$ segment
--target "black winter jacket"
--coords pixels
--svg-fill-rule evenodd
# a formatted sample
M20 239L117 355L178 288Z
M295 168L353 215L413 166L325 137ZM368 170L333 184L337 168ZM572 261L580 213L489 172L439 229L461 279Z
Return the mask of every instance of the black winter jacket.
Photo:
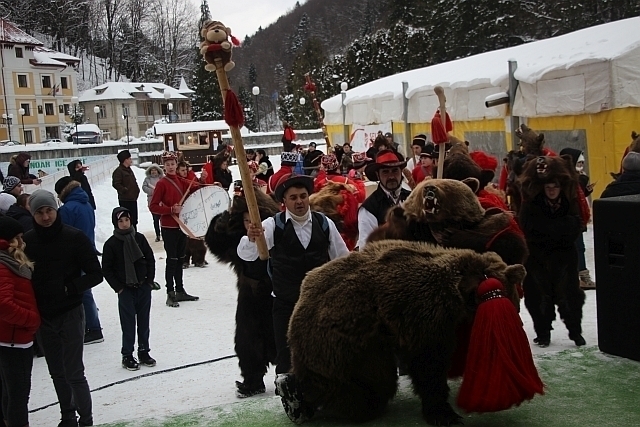
M96 205L94 197L92 193L92 189L87 178L82 170L76 171L75 169L77 164L80 163L80 160L74 160L67 165L68 169L71 179L75 180L81 184L81 188L86 192L89 198L89 202L93 209L96 210Z
M603 192L600 197L603 198L632 195L640 194L640 172L633 172L625 171L619 176L617 180L609 184L608 185Z
M25 208L17 204L12 204L5 215L8 216L18 221L23 227L25 233L33 228L33 218L30 212Z
M102 263L103 276L116 293L123 289L126 285L124 252L123 246L124 242L118 239L113 235L104 244L103 248ZM146 238L141 233L135 232L135 240L144 256L134 263L138 280L140 285L151 285L155 277L155 260L153 252Z
M62 314L81 305L83 292L99 284L103 281L102 271L92 243L82 231L62 223L60 214L50 227L43 227L34 222L34 229L24 234L24 240L26 244L25 253L35 264L32 281L39 310L43 318L51 318Z

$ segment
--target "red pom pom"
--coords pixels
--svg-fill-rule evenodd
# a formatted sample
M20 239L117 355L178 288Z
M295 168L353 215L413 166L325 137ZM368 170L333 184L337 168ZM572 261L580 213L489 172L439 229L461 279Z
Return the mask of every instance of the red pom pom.
M224 112L224 119L227 124L232 127L240 128L244 123L244 115L242 107L238 100L238 99L234 92L230 88L227 92L225 99Z
M480 151L475 151L468 153L474 162L484 170L491 170L495 172L498 166L498 161L496 157L490 156L484 152Z
M231 36L231 41L234 46L240 46L240 42L235 36Z

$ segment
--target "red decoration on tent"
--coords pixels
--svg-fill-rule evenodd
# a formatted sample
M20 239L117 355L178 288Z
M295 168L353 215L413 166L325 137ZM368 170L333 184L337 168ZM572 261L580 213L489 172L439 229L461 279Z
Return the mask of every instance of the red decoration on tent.
M447 133L453 130L453 126L450 117L448 113L446 115L446 129L442 122L441 115L439 109L435 114L431 122L431 138L434 143L444 143L448 142L448 137Z
M458 405L468 412L492 412L504 410L533 398L535 394L544 394L544 386L535 367L527 337L522 327L522 322L512 302L504 296L504 288L501 282L494 278L489 278L480 283L476 293L481 300L474 320L464 376L457 400Z
M227 124L231 127L241 128L245 121L243 110L241 105L237 97L233 91L229 89L226 94L224 108L224 119Z

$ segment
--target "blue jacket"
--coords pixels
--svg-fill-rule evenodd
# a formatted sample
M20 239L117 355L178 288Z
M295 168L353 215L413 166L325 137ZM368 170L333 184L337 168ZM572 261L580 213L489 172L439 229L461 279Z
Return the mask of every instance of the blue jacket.
M93 208L89 202L89 198L87 194L81 187L79 182L75 181L71 181L61 192L59 197L63 204L59 209L58 213L61 217L63 224L69 225L82 231L90 240L95 248L95 216Z

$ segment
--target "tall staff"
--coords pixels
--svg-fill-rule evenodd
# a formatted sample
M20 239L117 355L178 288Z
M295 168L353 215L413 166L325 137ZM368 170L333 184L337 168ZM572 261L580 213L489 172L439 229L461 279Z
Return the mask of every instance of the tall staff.
M316 97L316 84L312 81L309 73L305 74L306 83L304 87L305 90L310 93L315 111L317 116L318 121L321 126L325 141L328 149L332 146L331 145L326 127L323 118L319 103Z
M231 89L229 83L222 58L216 58L214 62L216 75L218 80L222 96L224 107L224 120L229 126L241 176L242 184L251 222L254 227L260 228L262 223L257 203L252 180L240 131L240 127L244 124L244 117L242 108L235 94ZM256 241L260 259L265 260L269 258L269 253L264 235L261 235Z

